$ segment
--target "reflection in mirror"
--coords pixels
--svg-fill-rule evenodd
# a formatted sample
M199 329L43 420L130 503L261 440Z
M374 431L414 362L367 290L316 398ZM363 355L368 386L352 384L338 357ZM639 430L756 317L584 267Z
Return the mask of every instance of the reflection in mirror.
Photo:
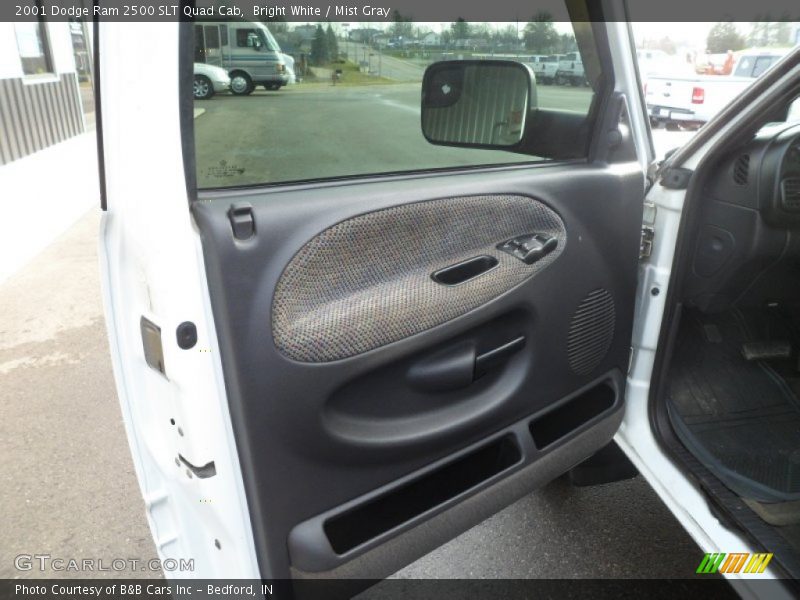
M471 61L450 61L435 63L428 67L423 78L421 120L423 132L429 142L445 145L511 147L522 141L524 135L526 119L530 108L536 104L534 79L527 65L512 61L475 60Z

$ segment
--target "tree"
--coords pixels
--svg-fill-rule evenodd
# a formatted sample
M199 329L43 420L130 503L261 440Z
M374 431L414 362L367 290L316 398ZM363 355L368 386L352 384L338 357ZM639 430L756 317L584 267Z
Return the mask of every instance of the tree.
M735 51L745 48L745 39L738 31L734 23L729 21L715 24L709 32L707 39L707 51L712 54L720 54L729 51Z
M573 34L563 33L559 37L556 54L565 54L569 52L573 52L578 50L577 43L575 38Z
M413 27L412 34L414 38L420 39L429 33L433 33L433 29L431 27L424 25L421 25Z
M770 38L770 31L769 15L764 19L759 19L759 21L752 23L750 32L747 37L747 42L749 46L768 46Z
M505 27L497 29L492 33L492 39L499 43L511 44L519 41L516 27L513 25L506 25Z
M313 65L320 66L330 62L330 55L325 32L320 24L318 24L316 29L314 38L311 47L311 59Z
M470 39L470 25L463 18L459 17L455 22L451 24L450 29L451 36L450 37L453 41Z
M777 46L791 46L791 29L789 20L785 18L780 21L774 23L773 32L771 43Z
M641 46L644 49L654 49L661 50L670 55L675 55L677 50L675 42L668 36L665 36L659 39L643 38Z
M548 13L538 13L531 21L526 24L523 36L526 49L538 54L549 54L554 53L559 44L559 35L555 28L552 18Z
M766 14L756 22L751 24L751 30L746 39L748 46L791 46L791 41L790 19L786 14L780 21L773 21L770 15Z
M330 23L329 23L326 30L325 35L325 40L327 48L328 56L328 60L336 60L339 58L338 41Z
M286 34L288 31L288 25L285 17L279 16L269 18L263 18L259 20L266 24L270 30L273 35L278 34Z
M414 29L411 17L405 16L395 9L393 12L393 21L389 28L389 33L391 37L408 39L413 37Z

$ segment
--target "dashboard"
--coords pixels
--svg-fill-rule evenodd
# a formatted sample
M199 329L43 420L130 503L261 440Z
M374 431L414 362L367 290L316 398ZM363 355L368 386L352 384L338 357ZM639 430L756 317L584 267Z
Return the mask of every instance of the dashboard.
M784 174L800 174L800 140L794 140L787 151L784 163Z
M800 275L800 125L781 123L765 126L748 142L732 149L706 172L694 234L692 266L684 281L684 301L704 311L726 310L734 304L756 305L798 298L797 280Z
M717 168L717 174L711 178L708 187L709 194L722 201L757 210L766 224L781 228L800 228L800 125L780 123L766 126L747 144L730 153Z

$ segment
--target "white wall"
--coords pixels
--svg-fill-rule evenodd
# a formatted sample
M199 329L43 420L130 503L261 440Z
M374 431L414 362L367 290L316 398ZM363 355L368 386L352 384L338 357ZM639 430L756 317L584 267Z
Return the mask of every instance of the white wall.
M56 73L66 73L75 71L75 64L69 23L63 22L48 22L47 26L54 66ZM17 44L14 22L0 22L0 78L11 78L24 77Z
M48 245L91 207L99 206L99 198L95 140L94 131L76 136L4 165L0 166L0 282L19 269ZM47 23L54 68L57 74L75 72L75 65L69 24L64 22ZM13 22L0 22L0 79L24 77L18 50Z
M100 202L99 195L95 132L90 132L72 138L0 167L0 277L0 283L31 260L91 208L99 209Z
M14 26L13 22L0 22L0 79L23 77L23 72L16 42Z

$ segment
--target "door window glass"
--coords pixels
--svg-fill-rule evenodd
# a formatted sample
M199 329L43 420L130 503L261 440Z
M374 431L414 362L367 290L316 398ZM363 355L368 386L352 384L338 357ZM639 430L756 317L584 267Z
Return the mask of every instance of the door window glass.
M46 24L40 17L39 20L31 22L19 22L14 24L17 46L23 69L24 75L35 75L53 72L52 56L48 37ZM36 6L42 6L38 1Z
M255 29L236 29L237 46L240 47L253 48L261 45L259 37Z
M200 189L476 166L535 162L548 159L521 151L435 146L424 138L420 124L421 81L428 66L441 61L476 60L506 60L527 64L537 77L544 60L553 65L536 89L536 109L565 113L574 125L589 130L592 123L585 123L603 76L590 23L575 24L582 42L580 52L572 24L535 19L528 23L455 22L417 24L410 21L398 21L381 30L372 23L296 23L274 22L232 29L237 48L260 47L260 62L247 55L238 64L235 52L224 67L231 72L242 71L253 85L232 87L234 92L196 101L202 112L194 121L197 178ZM207 26L199 42L206 57L221 41Z

